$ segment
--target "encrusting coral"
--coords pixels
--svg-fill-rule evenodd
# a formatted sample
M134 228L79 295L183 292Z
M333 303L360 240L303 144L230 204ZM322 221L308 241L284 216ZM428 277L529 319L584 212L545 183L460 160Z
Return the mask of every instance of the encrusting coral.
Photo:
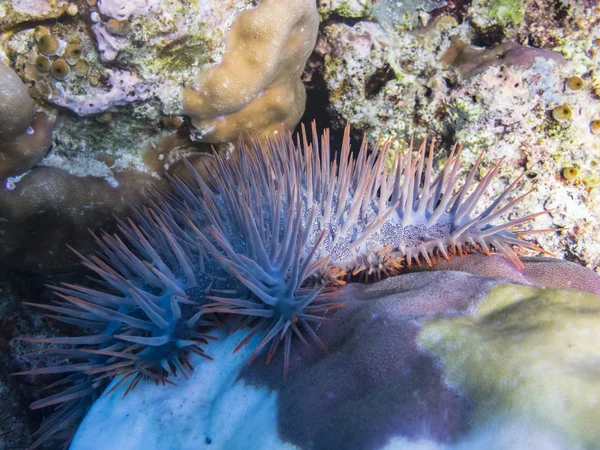
M193 125L197 128L196 139L205 142L230 142L235 140L241 131L259 132L263 137L271 134L282 123L286 129L293 128L303 114L306 98L305 89L300 77L304 69L304 63L312 51L316 42L319 20L315 2L311 0L263 0L257 7L240 13L228 33L225 50L221 63L202 72L194 85L186 87L183 93L184 113L191 117Z
M210 186L192 169L192 183L175 176L172 181L176 194L158 194L149 209L138 209L134 221L120 222L118 234L96 237L101 254L82 258L84 265L96 274L95 287L69 284L52 288L62 300L51 305L37 305L59 320L86 329L95 330L95 334L60 338L22 338L28 341L75 346L57 351L69 359L69 364L33 369L20 374L72 373L63 380L70 388L34 403L34 407L60 405L39 432L38 443L61 437L104 387L107 380L120 375L129 384L126 395L143 379L172 384L171 376L187 374L191 352L206 357L207 329L226 321L232 331L252 327L235 351L258 335L262 336L249 361L268 345L267 364L283 342L283 378L288 376L291 348L296 339L306 344L308 337L326 352L316 328L326 322L325 312L345 306L336 299L336 288L352 275L366 274L368 279L394 275L401 267L474 252L498 252L517 268L524 268L518 256L521 250L543 251L518 236L555 230L511 231L544 211L498 225L491 224L528 194L509 200L520 179L515 180L503 194L479 214L473 212L498 170L496 165L476 183L477 164L460 188L456 182L460 167L460 148L456 146L442 171L433 177L432 146L424 142L414 156L411 151L397 159L391 174L384 169L390 144L387 140L369 154L365 140L356 158L350 151L350 133L347 127L338 162L331 162L328 131L320 139L313 124L311 145L305 134L296 141L281 129L276 138L263 144L256 134L248 146L240 142L240 160L216 154L216 171Z
M446 64L451 64L457 67L458 72L462 78L468 78L473 77L484 72L491 67L509 66L514 67L529 68L533 66L538 58L554 61L558 64L565 64L565 59L561 55L548 50L524 46L511 42L507 42L487 50L478 49L469 45L457 38L453 38L451 45L442 57L442 61Z

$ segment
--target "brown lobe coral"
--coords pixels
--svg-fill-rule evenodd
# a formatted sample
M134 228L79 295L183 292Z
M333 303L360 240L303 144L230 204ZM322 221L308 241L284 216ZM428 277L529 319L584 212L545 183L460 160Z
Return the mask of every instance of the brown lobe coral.
M0 60L0 140L5 141L13 138L25 132L27 128L34 118L34 103L30 96L25 85L16 73L7 65Z
M25 85L14 71L0 61L0 140L3 144L0 150L0 179L3 180L8 177L20 174L31 168L43 158L51 145L52 133L52 124L47 115L41 112L34 115L34 103L29 94Z
M315 45L319 20L315 2L310 0L263 0L257 7L240 13L228 33L224 55L220 64L208 69L198 77L196 85L186 87L183 92L184 112L192 118L192 124L198 129L195 138L203 142L216 142L235 141L241 131L256 131L264 135L270 133L282 122L288 129L296 125L304 110L306 95L300 78L306 62Z

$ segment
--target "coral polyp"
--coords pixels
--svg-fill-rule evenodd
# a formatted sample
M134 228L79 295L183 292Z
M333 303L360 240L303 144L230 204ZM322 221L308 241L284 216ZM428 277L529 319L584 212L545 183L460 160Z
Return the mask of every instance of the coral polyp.
M569 78L566 83L567 87L571 90L579 90L583 88L584 84L583 80L581 77L577 76L572 76L574 77Z
M35 66L37 70L43 73L48 72L50 71L52 63L48 57L42 55L38 55L38 56L35 61Z
M71 44L67 45L64 51L64 56L66 63L70 65L74 65L80 60L82 53L82 49L81 45L77 44Z
M60 41L54 36L48 33L42 35L37 42L39 51L45 55L50 56L56 55L60 49Z
M65 61L61 59L56 59L51 65L50 71L53 77L57 80L62 81L68 78L70 71L69 65Z
M552 109L552 116L556 121L561 122L565 122L570 119L571 119L572 115L572 111L569 105L567 104L562 104Z
M210 327L227 326L233 331L248 328L237 349L258 338L250 363L268 346L266 360L268 364L283 343L283 377L288 378L294 342L311 340L326 352L317 328L327 321L327 311L345 306L336 300L336 288L350 277L367 280L396 275L411 265L478 251L487 254L500 253L517 267L523 267L518 255L522 250L543 251L540 247L518 236L546 231L510 231L544 212L493 225L528 194L509 199L522 177L518 178L484 209L477 206L499 170L499 162L476 183L481 155L463 183L459 185L461 147L455 145L439 175L433 176L433 142L423 142L413 156L412 145L406 155L396 155L391 172L386 167L392 141L381 141L371 153L365 139L356 155L351 151L349 126L345 131L341 150L332 161L328 130L320 138L313 122L311 144L304 130L298 139L280 129L273 140L265 142L254 136L247 145L241 140L239 158L226 154L215 154L216 173L206 181L190 166L192 181L171 177L174 193L158 192L148 209L138 209L133 221L119 222L119 234L96 237L100 254L80 259L96 276L93 287L68 284L52 288L62 300L53 305L35 305L53 313L51 317L93 332L76 337L24 338L29 341L70 346L61 350L69 364L30 370L21 374L69 374L63 383L76 383L64 391L37 402L32 407L60 405L41 430L38 443L61 436L113 377L121 377L114 387L128 381L127 395L142 380L153 380L156 384L173 383L172 378L191 369L191 353L210 359L205 349L211 339Z

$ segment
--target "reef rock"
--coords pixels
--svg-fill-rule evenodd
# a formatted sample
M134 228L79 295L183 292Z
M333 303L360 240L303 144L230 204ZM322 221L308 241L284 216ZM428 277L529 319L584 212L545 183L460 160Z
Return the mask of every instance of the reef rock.
M551 217L537 218L536 225L543 227L565 227L570 231L562 236L545 236L538 242L556 256L575 259L594 269L600 265L600 210L598 165L600 160L600 77L600 9L589 2L527 2L508 0L478 0L462 6L453 1L420 17L420 24L416 28L407 14L391 14L393 8L415 7L427 2L381 2L372 7L376 21L364 19L348 23L333 20L324 25L315 51L322 57L322 76L328 92L328 108L338 127L348 121L355 129L366 132L373 143L381 133L397 137L396 149L403 151L410 139L431 136L449 146L456 142L464 144L466 158L472 161L484 149L483 166L491 165L499 157L505 157L504 181L491 188L488 195L497 196L515 173L527 173L526 185L534 192L514 213L519 214L544 207L553 210ZM441 152L438 159L443 163L447 153Z
M447 271L401 275L372 285L346 285L337 298L347 306L330 311L328 323L317 331L331 354L325 357L319 348L293 343L289 379L282 381L283 358L279 352L268 367L264 365L264 356L248 367L246 363L256 341L231 354L246 333L229 335L223 329L215 333L221 340L209 349L215 361L199 361L190 380L177 380L178 386L158 386L144 382L122 400L124 385L99 398L78 430L71 448L75 450L91 450L112 446L135 449L331 449L423 448L442 449L526 449L531 448L580 449L593 448L600 438L596 424L600 418L600 387L596 368L600 355L600 296L582 291L511 284L500 278ZM600 291L599 277L587 271L591 290ZM556 278L538 270L538 284ZM530 262L521 277L526 281L531 267Z

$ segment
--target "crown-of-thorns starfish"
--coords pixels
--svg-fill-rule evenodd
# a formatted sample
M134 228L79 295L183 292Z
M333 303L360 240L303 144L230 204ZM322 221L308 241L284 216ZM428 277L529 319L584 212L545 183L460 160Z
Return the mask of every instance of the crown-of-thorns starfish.
M476 251L501 254L519 268L523 267L518 255L525 250L544 252L539 246L519 238L524 235L558 230L517 231L513 229L546 212L540 212L498 224L493 224L523 200L527 193L509 200L523 176L517 178L479 214L474 212L498 171L501 160L477 182L481 154L463 184L459 185L461 146L454 146L442 171L433 176L433 143L423 142L414 156L411 145L406 155L396 155L390 172L385 167L392 142L380 140L374 151L369 153L365 139L356 155L351 152L349 126L345 130L341 151L332 158L327 129L319 139L314 122L310 144L305 131L294 141L291 134L279 131L274 140L263 143L255 136L248 146L241 140L239 158L215 154L217 170L212 180L203 180L191 166L192 182L172 178L175 194L159 193L148 208L137 211L135 221L119 222L119 234L98 237L100 255L80 258L97 275L96 286L65 285L53 288L62 300L52 305L38 305L59 320L93 332L78 337L24 338L30 341L70 346L54 350L70 360L61 366L32 369L21 374L70 374L54 386L67 385L65 390L34 403L33 408L59 405L42 427L34 447L47 440L69 436L68 428L79 421L110 378L120 376L119 384L129 379L128 393L142 380L170 383L169 378L190 369L189 356L192 352L209 359L203 348L212 337L201 330L221 323L223 316L236 316L233 331L249 327L249 332L236 349L246 345L256 334L261 336L250 362L268 345L267 364L283 342L283 377L288 377L293 339L307 344L307 336L326 352L317 330L326 320L327 311L344 305L335 300L336 288L352 275L360 281L396 275L404 267Z
M267 363L271 360L280 342L284 342L284 376L287 376L291 340L294 335L304 342L303 330L322 346L311 325L325 320L315 313L342 306L334 301L318 281L350 273L378 279L395 274L402 268L422 259L430 265L439 257L447 258L475 251L500 253L518 267L523 267L517 253L523 250L544 251L535 244L522 240L510 229L546 212L536 213L498 225L492 223L517 205L527 194L505 202L522 178L518 178L480 214L472 214L497 172L500 164L494 166L478 183L473 183L481 162L481 154L462 186L458 186L461 148L455 145L441 174L433 178L433 142L429 145L424 141L413 158L412 145L405 156L396 156L391 173L384 168L392 141L380 142L369 155L365 139L355 159L350 150L350 128L346 127L340 155L331 162L328 131L319 139L313 122L311 145L303 128L302 139L294 142L290 134L279 132L275 139L265 144L254 138L248 146L240 141L240 160L223 155L215 155L217 166L212 189L198 176L196 180L200 192L194 193L180 181L175 183L190 202L198 199L208 223L204 229L193 227L207 250L227 271L238 279L253 295L209 296L213 303L206 306L206 311L246 316L245 324L258 323L243 344L253 335L267 330L251 359L270 342Z

